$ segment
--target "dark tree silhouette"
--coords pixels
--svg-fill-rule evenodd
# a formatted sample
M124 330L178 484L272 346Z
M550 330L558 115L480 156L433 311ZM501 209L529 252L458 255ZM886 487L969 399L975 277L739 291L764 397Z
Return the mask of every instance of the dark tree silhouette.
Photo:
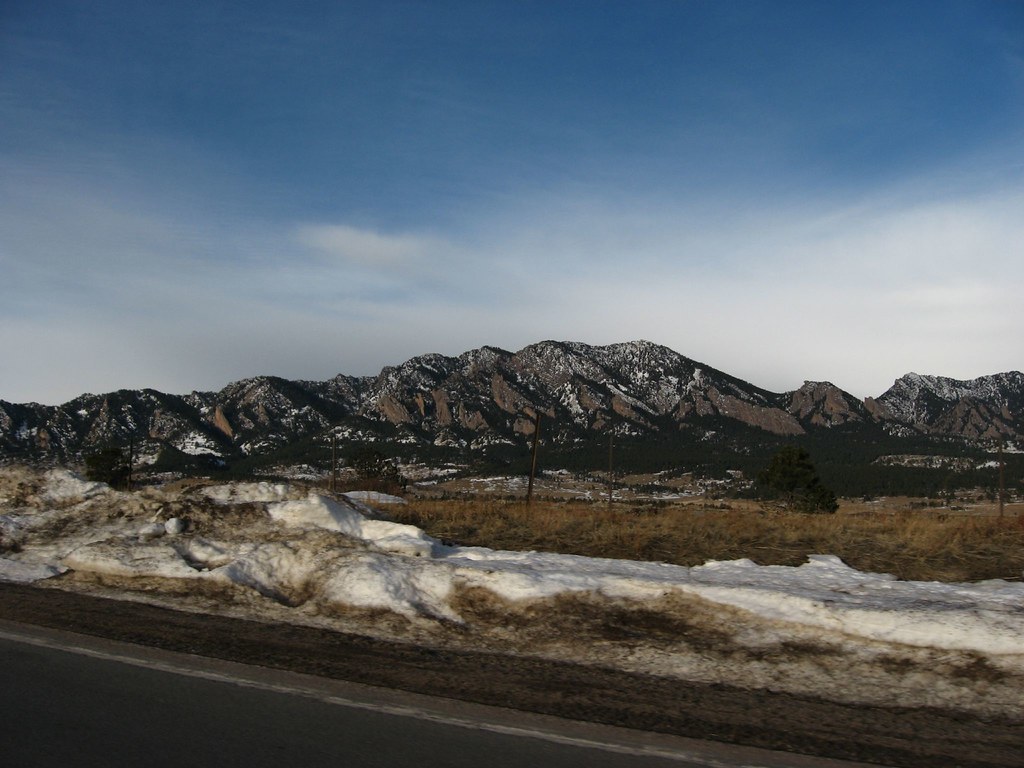
M115 446L107 446L85 456L85 473L87 478L91 480L105 483L113 488L125 488L130 474L130 469L127 457L121 449Z
M378 451L371 448L364 447L356 452L351 456L350 465L356 472L360 481L360 486L369 489L393 492L404 490L405 482L394 461Z
M795 446L786 446L777 452L771 459L767 467L758 474L755 490L758 498L776 500L797 511L812 513L833 513L839 508L834 492L821 484L820 479L807 451Z

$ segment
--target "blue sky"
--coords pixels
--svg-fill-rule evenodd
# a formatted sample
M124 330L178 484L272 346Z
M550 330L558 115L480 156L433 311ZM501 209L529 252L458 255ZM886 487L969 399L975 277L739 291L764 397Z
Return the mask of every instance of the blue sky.
M906 371L966 378L1024 367L1024 2L247 2L161 3L4 0L0 13L0 400L58 403L83 393L145 386L179 394L261 374L310 379L369 374L423 352L456 354L488 343L514 350L546 338L605 344L644 337L777 392L794 389L806 379L831 381L859 396L878 396Z

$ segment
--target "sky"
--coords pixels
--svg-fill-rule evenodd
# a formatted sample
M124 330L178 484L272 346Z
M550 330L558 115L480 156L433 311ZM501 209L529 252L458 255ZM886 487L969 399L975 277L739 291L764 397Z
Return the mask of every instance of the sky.
M908 371L964 379L1024 367L1024 2L721 2L632 0L573 2L156 2L0 0L0 401L58 404L81 394L147 387L170 393L211 390L256 374L320 380L339 374L368 375L427 351L453 355L488 344L513 351L548 338L599 344L646 339L775 392L794 390L806 380L828 380L859 397L878 396Z

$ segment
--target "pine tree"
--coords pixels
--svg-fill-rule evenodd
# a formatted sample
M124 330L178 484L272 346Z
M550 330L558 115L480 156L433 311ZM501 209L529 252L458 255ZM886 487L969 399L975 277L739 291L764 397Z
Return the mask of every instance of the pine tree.
M352 455L350 463L357 473L361 486L365 488L389 492L399 492L404 490L405 482L395 462L372 448L364 447Z
M797 511L811 513L833 513L839 508L834 492L823 485L807 451L796 446L786 446L776 453L771 459L767 467L759 473L755 488L758 498L776 500Z
M108 446L85 456L85 473L87 478L91 480L105 483L113 488L124 488L127 484L130 468L123 450L115 446Z

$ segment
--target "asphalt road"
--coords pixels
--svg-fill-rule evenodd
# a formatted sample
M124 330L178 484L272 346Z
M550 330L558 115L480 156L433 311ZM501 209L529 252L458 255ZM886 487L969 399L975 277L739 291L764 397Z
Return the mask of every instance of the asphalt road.
M497 768L521 766L609 768L627 766L811 768L853 766L858 764L683 739L482 706L168 652L51 630L0 622L0 739L4 765L49 767L214 765L220 768L274 766L465 766Z

